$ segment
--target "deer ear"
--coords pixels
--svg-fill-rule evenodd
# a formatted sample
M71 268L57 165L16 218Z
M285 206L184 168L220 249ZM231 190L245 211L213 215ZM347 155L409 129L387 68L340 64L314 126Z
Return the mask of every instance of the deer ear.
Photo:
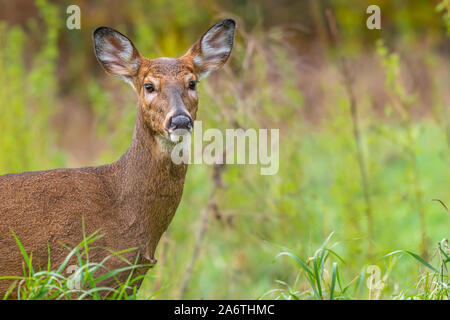
M191 58L195 66L195 70L198 74L200 78L206 77L211 72L218 69L223 66L229 57L233 46L235 29L235 21L231 19L226 19L214 25L196 42L193 45L186 54L185 57Z
M131 82L131 78L137 75L141 62L141 58L139 53L130 40L125 36L116 30L106 27L99 27L94 31L93 35L95 54L102 67L109 73L124 78L127 82Z

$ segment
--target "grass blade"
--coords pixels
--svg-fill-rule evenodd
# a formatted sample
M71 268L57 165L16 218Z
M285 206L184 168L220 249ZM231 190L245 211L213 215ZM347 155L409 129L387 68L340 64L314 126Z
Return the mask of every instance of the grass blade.
M387 257L396 254L401 253L405 253L412 257L428 268L437 273L440 273L435 268L418 255L410 251L406 250L397 250L386 255L383 257Z
M334 262L332 265L332 276L330 290L330 300L333 300L334 296L334 293L337 276L337 262Z

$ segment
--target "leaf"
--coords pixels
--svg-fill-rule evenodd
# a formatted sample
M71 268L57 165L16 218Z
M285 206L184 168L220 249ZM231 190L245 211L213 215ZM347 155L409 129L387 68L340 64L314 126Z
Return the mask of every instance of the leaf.
M275 259L281 256L286 255L294 259L300 266L303 270L307 272L307 279L311 287L312 288L317 299L321 299L321 296L317 290L316 286L314 284L316 283L314 274L306 264L300 258L293 254L289 252L280 252L275 258Z
M334 262L332 265L332 276L330 290L330 300L333 300L334 296L334 291L336 282L337 274L337 262Z
M34 274L34 270L31 264L31 260L26 251L21 243L19 239L13 231L12 229L11 231L12 233L14 238L25 261L28 267L31 274Z
M289 252L281 252L274 258L277 258L284 255L288 256L292 258L299 264L302 269L306 271L306 272L312 276L314 276L313 272L310 269L306 264L306 263L301 260L300 258L293 254Z
M448 209L448 208L442 200L438 199L432 199L432 201L434 201L438 202L443 206L446 211L446 212L450 214L450 209Z
M397 250L386 255L383 257L387 257L396 254L401 253L405 253L409 255L433 271L437 273L439 273L435 268L418 255L410 251L406 250Z

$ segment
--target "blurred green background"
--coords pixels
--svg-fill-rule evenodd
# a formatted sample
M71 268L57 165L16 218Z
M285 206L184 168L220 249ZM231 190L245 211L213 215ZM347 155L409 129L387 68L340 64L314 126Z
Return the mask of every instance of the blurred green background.
M104 73L94 57L91 36L95 28L103 25L115 28L130 37L145 57L181 56L208 27L223 18L230 17L237 21L236 41L232 56L226 66L201 83L198 119L203 121L203 128L280 128L280 170L275 176L260 176L258 166L230 165L220 169L220 178L211 166L191 165L188 171L183 199L174 219L159 245L156 256L159 261L140 291L142 298L155 293L158 299L254 299L281 285L277 280L293 284L299 272L291 260L274 257L285 248L307 260L333 230L333 250L346 261L339 268L345 283L364 273L367 265L377 265L387 277L380 298L389 298L398 294L420 275L422 267L412 259L402 256L391 270L385 254L398 249L408 249L431 261L434 256L436 243L449 236L449 216L436 198L450 205L450 16L443 1L376 0L381 9L381 30L366 29L366 9L373 1L366 0L200 1L28 1L0 0L0 174L65 167L79 167L115 161L128 148L134 124L137 100L133 91L123 82ZM68 30L66 9L71 3L81 7L81 30ZM338 43L330 34L326 11L332 12L339 34ZM370 291L363 285L352 297L367 299ZM294 285L301 291L309 288L305 277ZM348 91L345 69L353 80ZM221 186L211 198L211 190L215 185ZM346 69L341 68L343 58L347 60ZM196 244L201 250L194 256Z

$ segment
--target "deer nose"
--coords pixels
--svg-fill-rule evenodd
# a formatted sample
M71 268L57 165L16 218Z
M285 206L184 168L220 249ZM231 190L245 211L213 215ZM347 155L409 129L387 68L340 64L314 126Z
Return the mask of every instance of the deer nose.
M193 127L193 123L191 118L189 116L185 115L176 115L171 118L169 126L169 130L185 129L191 131Z

